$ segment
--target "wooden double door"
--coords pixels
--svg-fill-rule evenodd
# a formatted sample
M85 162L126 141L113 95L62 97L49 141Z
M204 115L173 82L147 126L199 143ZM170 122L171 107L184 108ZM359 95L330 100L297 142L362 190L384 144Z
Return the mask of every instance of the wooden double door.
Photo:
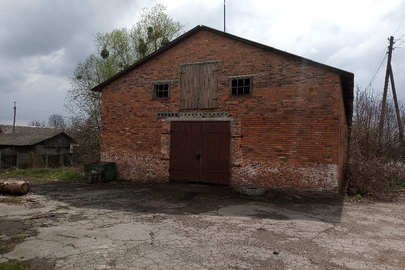
M170 180L191 181L218 184L229 185L230 177L230 122L218 122L220 121L204 122L175 121L171 123L170 142Z

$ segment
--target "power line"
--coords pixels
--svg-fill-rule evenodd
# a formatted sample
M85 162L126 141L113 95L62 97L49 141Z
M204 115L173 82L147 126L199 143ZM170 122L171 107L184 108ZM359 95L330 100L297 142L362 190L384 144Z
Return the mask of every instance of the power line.
M378 66L375 71L374 74L371 79L368 85L369 85L370 88L372 88L372 86L374 82L374 81L379 73L384 63L387 56L385 55L386 56L381 59L379 64L378 65Z
M402 40L402 42L401 42L394 47L393 49L397 48L402 44L405 42L405 40L403 40L401 39L405 37L405 35L404 33L401 37L395 40L396 42Z
M386 48L384 48L383 52L379 60L373 73L373 75L368 85L371 89L373 84L373 83L380 71L387 57L387 55Z
M396 41L401 40L404 36L405 38L405 34L402 35L402 36L397 39L396 40Z
M390 35L393 36L402 29L405 25L404 23L403 25L396 30L393 34Z
M394 47L394 49L399 48L404 48L399 46L402 45L404 42L405 44L405 41L402 41L402 42L398 44L398 45Z

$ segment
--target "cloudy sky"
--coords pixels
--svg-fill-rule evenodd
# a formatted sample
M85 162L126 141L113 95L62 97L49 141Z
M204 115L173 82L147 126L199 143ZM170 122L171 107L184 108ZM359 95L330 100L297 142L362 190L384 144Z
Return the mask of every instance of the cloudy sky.
M114 0L108 1L88 0L1 0L0 19L0 124L13 124L13 103L17 101L17 124L26 125L30 120L47 121L51 114L70 115L63 109L66 93L70 86L66 78L72 74L75 64L84 59L95 50L93 46L94 34L101 32L108 32L118 28L131 28L137 21L143 7L151 7L159 2L167 6L167 12L174 19L185 25L184 32L198 25L203 25L223 31L223 0ZM226 0L226 29L229 33L283 50L325 64L355 73L355 84L366 88L371 82L373 87L378 93L382 91L386 65L383 61L388 44L388 39L392 34L396 40L392 63L397 91L400 99L405 102L405 0L344 0L336 1L314 0L285 0L281 1L269 0Z

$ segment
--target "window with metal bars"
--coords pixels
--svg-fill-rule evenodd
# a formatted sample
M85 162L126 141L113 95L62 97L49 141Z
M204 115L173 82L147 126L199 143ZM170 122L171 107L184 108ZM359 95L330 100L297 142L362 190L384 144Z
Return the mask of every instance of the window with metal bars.
M234 96L241 95L249 95L251 94L252 84L252 79L250 78L240 78L236 79L232 79L231 82L231 95L236 95Z
M153 90L153 98L169 98L169 84L155 84Z

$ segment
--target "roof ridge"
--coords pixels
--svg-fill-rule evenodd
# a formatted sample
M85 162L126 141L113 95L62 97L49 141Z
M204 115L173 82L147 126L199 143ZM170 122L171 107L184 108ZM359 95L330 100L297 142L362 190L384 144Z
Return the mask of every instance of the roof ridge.
M202 25L198 25L187 32L186 32L172 41L168 44L162 47L156 51L139 60L125 69L117 73L108 79L101 83L91 89L93 91L100 92L104 87L121 77L127 74L139 66L147 62L153 58L163 53L188 38L199 32L204 30L236 40L240 42L246 43L266 50L270 50L274 52L290 58L298 59L307 64L315 65L319 67L331 70L340 74L346 77L354 77L353 73L340 69L324 64L284 51L275 48L267 45L246 39L235 35L212 28Z

